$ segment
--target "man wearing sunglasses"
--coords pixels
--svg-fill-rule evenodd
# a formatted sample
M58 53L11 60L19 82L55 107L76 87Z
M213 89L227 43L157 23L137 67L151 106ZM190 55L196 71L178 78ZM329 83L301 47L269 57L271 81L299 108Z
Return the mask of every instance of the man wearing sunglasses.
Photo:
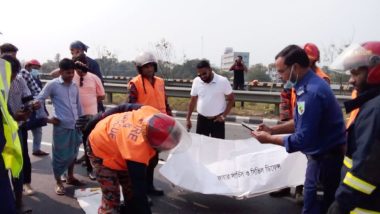
M331 89L326 81L316 75L309 67L309 60L305 51L297 45L290 45L281 51L276 57L275 65L279 75L285 83L284 87L289 88L294 88L296 93L296 104L294 112L294 119L282 124L269 127L261 124L257 131L251 132L252 136L262 143L269 143L284 146L289 153L299 151L305 154L308 160L304 185L304 202L303 213L326 213L327 209L334 199L334 194L339 184L340 172L342 165L344 153L345 139L345 127L342 112L338 103ZM320 184L323 188L324 193L320 201L317 197L317 188ZM279 136L275 134L294 133L287 136Z
M227 78L219 75L212 71L210 64L207 60L201 60L197 66L197 72L198 76L193 80L191 92L191 99L189 104L188 113L186 118L187 122L187 129L190 130L192 126L190 119L196 104L198 113L196 133L217 138L225 139L225 118L232 108L234 101L234 95L230 84Z

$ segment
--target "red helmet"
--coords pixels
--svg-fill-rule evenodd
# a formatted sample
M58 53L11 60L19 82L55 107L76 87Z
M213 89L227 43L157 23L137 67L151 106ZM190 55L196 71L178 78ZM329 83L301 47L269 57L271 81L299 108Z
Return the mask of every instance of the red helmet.
M311 61L319 61L320 57L319 49L318 48L315 44L311 43L306 43L304 47L304 49L308 57Z
M330 67L332 70L343 71L345 72L362 67L368 67L368 71L367 84L380 84L380 41L374 41L372 42L368 42L361 44L352 44L340 54Z
M146 126L143 134L145 138L150 145L154 148L160 151L165 150L169 150L175 147L180 141L182 132L179 124L175 120L175 119L167 115L160 113L153 115L145 120L145 124Z
M41 66L40 62L38 60L34 59L31 60L27 62L26 61L26 65L32 65Z

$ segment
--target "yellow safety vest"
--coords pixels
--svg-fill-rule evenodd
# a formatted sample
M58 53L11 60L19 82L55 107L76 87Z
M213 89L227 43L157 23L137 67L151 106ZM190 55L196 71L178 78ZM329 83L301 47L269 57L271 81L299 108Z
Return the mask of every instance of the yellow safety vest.
M6 141L5 146L3 150L2 155L4 162L5 168L10 169L12 173L12 176L18 178L23 166L22 150L18 134L18 124L9 113L7 104L10 85L11 79L11 67L10 63L0 58L0 106L3 125L4 129L4 133Z

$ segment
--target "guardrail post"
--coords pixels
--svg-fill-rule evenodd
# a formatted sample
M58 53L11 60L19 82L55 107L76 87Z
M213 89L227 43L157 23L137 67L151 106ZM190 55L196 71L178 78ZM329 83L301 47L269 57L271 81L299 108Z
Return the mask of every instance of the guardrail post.
M108 103L112 104L113 103L113 99L112 92L106 92L106 99Z
M281 104L275 104L274 114L277 115L279 115L280 109L279 105Z

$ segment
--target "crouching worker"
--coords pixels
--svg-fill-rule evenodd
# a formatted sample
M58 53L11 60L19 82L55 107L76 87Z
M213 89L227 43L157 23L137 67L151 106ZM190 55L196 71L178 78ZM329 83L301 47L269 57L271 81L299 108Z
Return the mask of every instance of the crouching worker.
M88 139L88 155L101 188L102 192L102 201L97 213L119 213L118 209L120 204L120 192L119 185L121 186L125 204L123 213L151 213L146 194L147 190L146 183L146 173L149 160L156 154L156 150L160 151L173 149L179 142L184 128L170 116L160 113L160 111L150 106L142 106L134 104L124 104L96 116L85 126L84 134L90 133Z

